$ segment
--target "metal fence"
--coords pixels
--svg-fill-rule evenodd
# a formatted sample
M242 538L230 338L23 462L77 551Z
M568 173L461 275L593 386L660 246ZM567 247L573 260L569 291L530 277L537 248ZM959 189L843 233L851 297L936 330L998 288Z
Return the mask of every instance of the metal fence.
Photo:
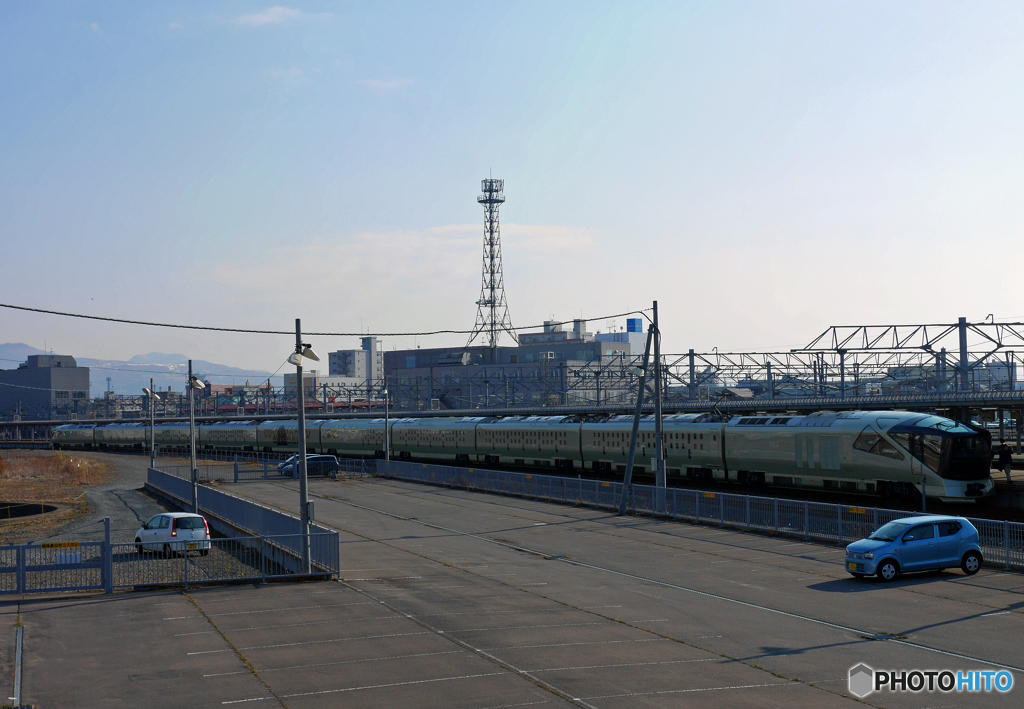
M282 475L277 466L279 461L266 458L252 458L236 456L225 463L197 465L197 480L202 483L231 481L236 482L259 480L272 480L293 479L294 475ZM376 460L342 459L338 461L338 475L346 478L351 477L372 476L376 474ZM170 466L164 465L159 469L176 477L190 479L190 466Z
M197 488L197 499L200 512L221 519L233 528L256 537L263 536L274 537L284 549L301 556L302 550L302 526L299 518L261 504L200 484ZM188 471L188 467L174 471L163 471L149 468L147 478L148 484L186 506L191 504L191 483L189 478L177 476L175 472ZM311 567L337 575L340 566L338 554L338 533L315 524L310 524L310 535L333 535L334 545L309 546Z
M632 485L627 508L635 514L649 515L756 532L785 535L810 541L844 544L866 537L881 525L893 520L921 513L687 489ZM623 483L521 473L391 461L378 461L378 474L384 477L503 494L513 496L618 511ZM987 563L1001 565L1008 569L1024 569L1024 524L998 520L968 518L979 531L980 545Z
M151 586L184 585L246 581L263 581L280 578L337 575L340 566L338 536L336 532L318 532L310 535L311 567L309 574L302 569L301 556L294 550L301 549L301 535L269 535L212 539L208 542L179 542L166 549L145 549L134 543L110 543L108 523L104 541L31 544L0 547L0 594L15 594L81 591L104 591Z

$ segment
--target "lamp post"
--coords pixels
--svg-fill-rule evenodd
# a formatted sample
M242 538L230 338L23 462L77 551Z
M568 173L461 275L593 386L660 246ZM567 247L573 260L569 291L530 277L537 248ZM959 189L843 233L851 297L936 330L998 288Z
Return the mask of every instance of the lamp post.
M390 461L390 438L389 415L389 392L387 388L387 383L385 378L383 391L385 414L384 447L385 459L386 463Z
M160 400L153 387L153 379L150 380L150 388L142 390L149 397L150 425L150 436L151 468L155 468L155 403Z
M193 513L198 513L197 470L195 436L194 403L194 390L198 389L201 390L205 388L204 383L194 376L192 370L192 361L188 360L188 366L189 370L188 375L189 413L190 439L190 454L192 505L192 509Z
M309 535L310 520L307 481L307 461L304 408L304 387L302 365L303 357L316 361L321 361L309 344L301 342L301 319L296 319L296 338L295 351L288 357L288 362L296 366L297 380L297 406L298 410L299 458L298 463L300 472L299 477L300 510L302 534L302 563L305 574L310 572Z

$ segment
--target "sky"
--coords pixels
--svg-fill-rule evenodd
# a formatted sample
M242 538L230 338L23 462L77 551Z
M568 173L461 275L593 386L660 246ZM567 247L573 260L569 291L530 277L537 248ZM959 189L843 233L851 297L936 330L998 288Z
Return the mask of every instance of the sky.
M504 178L506 201L500 212L506 295L517 328L553 319L588 318L591 332L625 324L602 317L659 304L664 352L775 351L804 346L831 325L956 322L956 318L1024 320L1024 304L1015 276L1024 224L1024 7L1020 3L866 2L548 2L200 3L6 2L0 11L0 303L113 318L289 332L299 317L306 332L407 332L472 328L480 290L483 212L476 200L483 177ZM294 345L294 336L225 334L90 322L0 308L0 339L82 357L122 359L149 352L172 352L238 367L277 370ZM385 349L460 345L465 336L382 338ZM308 338L320 353L359 347L354 336Z

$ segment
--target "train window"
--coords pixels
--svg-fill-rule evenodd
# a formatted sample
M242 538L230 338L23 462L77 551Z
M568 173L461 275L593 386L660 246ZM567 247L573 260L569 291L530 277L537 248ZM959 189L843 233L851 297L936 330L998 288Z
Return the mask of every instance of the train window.
M871 449L880 438L880 436L869 428L865 428L858 437L854 443L853 448L859 450L869 452Z
M873 454L879 455L901 461L904 459L902 454L890 443L884 439L880 439L870 451Z

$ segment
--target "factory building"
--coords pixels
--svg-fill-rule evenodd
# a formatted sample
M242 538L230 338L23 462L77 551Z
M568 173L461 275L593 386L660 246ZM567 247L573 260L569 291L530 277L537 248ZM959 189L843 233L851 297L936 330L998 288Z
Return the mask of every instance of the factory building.
M559 323L548 321L540 332L519 334L519 346L500 347L476 346L389 351L384 353L384 371L396 406L404 408L469 408L506 405L538 404L547 405L610 402L629 396L629 380L621 375L626 364L636 356L642 355L646 337L639 320L628 322L626 331L594 335L586 330L586 321L575 320L567 330Z
M0 415L20 414L23 419L32 418L43 419L74 412L81 406L83 412L89 400L90 382L90 370L86 367L79 367L74 357L66 355L31 355L15 370L0 370Z

